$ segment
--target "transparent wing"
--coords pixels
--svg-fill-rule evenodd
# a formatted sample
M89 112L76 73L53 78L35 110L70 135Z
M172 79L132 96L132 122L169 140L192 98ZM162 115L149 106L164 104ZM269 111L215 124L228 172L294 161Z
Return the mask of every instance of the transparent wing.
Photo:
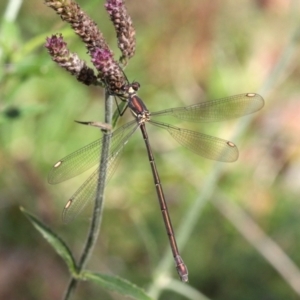
M64 181L74 177L89 169L93 166L99 163L102 146L102 142L103 138L101 138L80 149L65 157L56 163L51 170L48 175L48 182L51 184L56 184ZM112 133L110 148L110 153L116 152L116 150L123 141L129 138L132 133L132 127L137 121L132 121L127 123Z
M253 113L259 110L264 106L264 102L263 98L259 95L254 93L246 93L232 96L216 100L201 103L185 107L173 108L153 113L151 113L151 117L172 116L176 117L183 120L193 122L206 122L221 121L229 119L236 118L249 114Z
M88 203L95 200L97 190L99 170L99 166L79 188L69 200L66 205L63 211L63 221L66 223L70 222L73 219L83 210ZM121 155L126 144L131 135L135 132L139 125L134 121L123 125L122 129L127 133L122 135L124 136L120 141L120 132L118 135L114 135L113 138L117 138L118 142L117 144L113 139L112 142L115 142L113 149L110 147L110 153L107 162L107 168L106 183L110 179L115 170L117 165L118 159ZM99 160L99 154L98 152L98 162ZM127 127L128 124L130 124L130 127ZM135 127L131 126L135 124Z
M216 160L224 162L232 162L236 161L239 155L238 149L235 144L229 141L210 136L205 134L180 128L167 124L150 120L150 123L154 125L164 129L168 131L175 140L185 147L199 155L209 159Z
M85 207L89 203L95 200L97 190L99 171L99 166L79 188L70 199L67 203L63 211L63 223L67 223L74 219ZM121 147L118 152L112 154L109 159L107 163L107 173L106 182L108 182L115 170L120 157L123 151L124 147L126 143L124 143Z

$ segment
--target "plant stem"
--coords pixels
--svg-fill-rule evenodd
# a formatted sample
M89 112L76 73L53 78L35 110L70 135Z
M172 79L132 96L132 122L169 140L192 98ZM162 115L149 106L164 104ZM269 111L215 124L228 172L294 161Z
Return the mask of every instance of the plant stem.
M14 22L16 19L18 15L22 5L23 1L21 0L10 0L12 1L8 1L8 5L7 6L4 14L3 19L9 22Z
M111 135L110 133L106 133L103 138L103 142L100 159L100 163L96 196L92 219L86 242L80 259L77 268L77 273L79 277L82 270L83 270L89 259L98 238L101 224L102 216L102 209L104 201L104 194L106 178L107 165L107 161L109 150ZM106 92L105 97L105 123L111 124L112 118L112 98ZM71 279L64 297L65 300L69 299L72 293L75 289L78 281L78 278L72 277Z

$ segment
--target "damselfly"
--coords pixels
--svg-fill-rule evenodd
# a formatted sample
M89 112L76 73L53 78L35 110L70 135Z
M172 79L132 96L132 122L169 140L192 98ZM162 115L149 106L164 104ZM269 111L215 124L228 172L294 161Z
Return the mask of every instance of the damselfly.
M221 121L239 117L258 111L264 106L264 100L260 95L253 93L241 94L225 98L212 101L204 102L185 107L172 108L156 112L150 112L146 107L144 103L137 95L137 91L140 87L137 82L133 82L125 87L128 96L125 100L135 120L129 122L117 129L112 133L109 154L107 161L107 181L110 177L115 169L117 159L123 151L125 145L136 130L140 128L144 139L153 176L155 186L166 230L178 273L182 281L186 282L188 279L188 271L180 255L176 241L164 194L146 130L146 123L148 123L168 131L174 139L187 148L200 155L209 159L227 162L232 162L238 159L238 150L235 144L229 141L214 137L201 133L177 127L158 121L159 117L172 116L185 121L198 122L206 122ZM54 184L67 180L85 171L98 163L102 144L102 138L69 155L56 163L53 167L49 175L49 183ZM78 215L87 204L95 199L97 190L98 174L98 168L74 194L67 203L63 212L63 221L68 222Z

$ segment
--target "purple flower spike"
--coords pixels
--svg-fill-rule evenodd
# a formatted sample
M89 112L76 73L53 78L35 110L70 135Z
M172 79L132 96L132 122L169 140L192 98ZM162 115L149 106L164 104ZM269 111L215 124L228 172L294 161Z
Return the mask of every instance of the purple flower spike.
M94 65L99 72L98 76L102 82L104 82L106 87L111 94L119 94L122 88L127 82L121 69L118 63L113 59L113 55L111 51L106 49L96 48L91 54L92 59L91 60Z
M113 54L106 42L101 32L97 27L96 23L86 14L74 0L45 0L46 4L55 10L62 19L70 24L74 31L82 40L85 44L92 59L92 61L99 74L95 75L93 69L89 68L84 61L80 59L76 53L71 53L68 48L61 35L55 35L47 39L45 46L48 50L53 60L72 74L76 76L77 80L89 85L89 84L100 85L104 86L112 93L118 94L122 93L123 87L127 84L127 80L118 62L113 59ZM123 68L127 63L128 59L133 56L135 49L135 31L132 25L132 22L125 8L123 0L108 0L106 4L107 10L114 25L117 33L118 45L122 53L120 60Z
M120 60L125 66L128 60L134 55L136 42L135 41L135 30L131 19L127 12L125 5L123 0L107 0L105 5L106 9L110 16L110 18L114 25L117 35L118 42L118 46L122 53Z
M106 4L105 5L107 12L111 15L115 12L116 12L120 11L120 8L124 5L122 0L108 0Z
M92 52L92 62L98 71L104 74L106 74L110 66L112 65L113 61L113 55L109 50L105 49L96 48L94 52Z
M97 27L96 23L85 13L75 1L71 0L45 0L45 2L49 7L53 8L62 19L63 20L69 23L77 35L82 39L86 46L89 51L93 51L96 47L105 49L109 49L109 48L101 32Z
M67 43L63 41L62 35L60 34L61 35L56 34L58 35L52 35L51 37L47 38L46 39L45 47L46 47L51 55L51 56L60 55L58 56L63 56L64 54L68 54Z
M76 53L72 53L68 50L66 41L65 43L61 34L56 34L46 39L45 47L47 48L49 53L54 61L59 64L59 65L77 78L77 80L87 85L93 84L95 85L102 84L97 81L97 78L94 73L93 69L89 68L84 61L80 59Z

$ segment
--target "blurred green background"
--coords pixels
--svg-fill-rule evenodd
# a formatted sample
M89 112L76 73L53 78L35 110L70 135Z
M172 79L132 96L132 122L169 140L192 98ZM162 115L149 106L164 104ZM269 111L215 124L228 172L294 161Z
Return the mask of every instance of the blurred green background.
M141 82L140 96L151 111L192 104L246 92L259 92L266 99L266 106L251 119L244 118L216 124L180 124L184 127L235 141L240 149L239 161L231 164L216 163L198 156L179 146L167 133L148 126L151 141L175 229L187 222L186 212L190 209L197 212L197 222L185 236L186 243L180 238L182 256L189 269L190 290L175 292L171 284L155 281L159 277L155 271L165 250L171 258L144 145L139 132L128 143L113 178L108 184L100 238L88 267L94 271L121 276L146 289L150 288L157 299L164 283L166 287L159 299L201 299L199 295L192 294L192 287L210 299L300 299L300 211L299 207L300 185L300 163L299 130L300 100L299 77L300 72L299 45L300 1L278 0L244 0L138 1L128 0L126 4L137 31L137 51L126 70L127 78ZM43 45L47 36L62 32L71 50L78 53L89 62L84 46L78 38L42 0L23 1L15 13L9 7L16 8L15 1L1 1L0 58L0 299L61 299L69 279L68 271L61 259L33 227L19 210L19 206L23 206L42 220L67 242L78 259L89 227L90 211L86 211L70 224L64 225L61 219L61 212L68 199L88 176L88 172L67 182L54 186L47 184L47 173L57 160L100 137L101 133L96 129L75 124L73 120L102 121L104 113L103 92L100 88L83 86L52 61ZM105 1L82 1L78 4L96 21L118 58L119 53L113 28L103 6ZM90 283L80 283L73 299L124 299L114 293L109 293ZM204 192L210 196L199 211L194 205ZM234 138L247 121L250 122L247 129ZM177 279L176 272L172 265L170 277ZM120 121L119 125L132 117L128 114Z

